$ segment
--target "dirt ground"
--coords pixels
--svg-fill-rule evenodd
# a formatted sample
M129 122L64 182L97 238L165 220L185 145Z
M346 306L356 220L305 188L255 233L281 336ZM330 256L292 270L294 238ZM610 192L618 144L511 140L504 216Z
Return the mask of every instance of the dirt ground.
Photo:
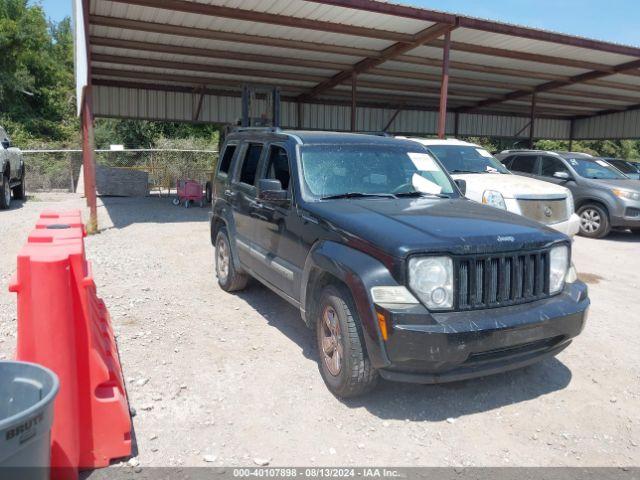
M105 300L113 318L131 404L136 410L134 425L139 466L227 466L265 464L276 466L350 465L435 466L625 466L640 465L640 320L637 305L640 282L640 235L617 233L604 240L575 239L574 260L582 278L589 282L592 305L586 330L560 357L515 372L440 386L425 386L382 382L374 393L358 400L340 401L328 392L319 375L311 332L304 327L297 311L265 288L255 283L236 296L220 290L215 280L206 209L172 207L167 199L111 199L103 199L99 209L102 232L87 239L88 256L93 263L98 292ZM83 200L72 194L41 194L0 214L0 356L11 359L15 346L15 296L7 291L18 252L42 209L83 208Z

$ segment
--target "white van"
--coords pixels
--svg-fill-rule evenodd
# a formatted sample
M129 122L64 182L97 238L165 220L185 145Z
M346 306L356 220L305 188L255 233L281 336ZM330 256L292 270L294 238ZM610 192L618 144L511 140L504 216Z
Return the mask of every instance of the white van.
M484 148L478 145L454 139L435 139L409 138L426 146L434 156L438 158L453 178L465 180L467 185L466 196L472 200L488 205L522 215L542 223L571 237L578 233L580 221L574 210L574 204L572 194L567 188L538 180L512 174Z

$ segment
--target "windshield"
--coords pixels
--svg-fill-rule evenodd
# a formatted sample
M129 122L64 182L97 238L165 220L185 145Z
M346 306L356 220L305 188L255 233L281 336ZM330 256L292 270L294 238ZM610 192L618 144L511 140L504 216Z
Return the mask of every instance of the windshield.
M615 167L622 172L626 174L632 173L638 173L637 169L636 168L624 161L618 160L612 160L608 161L610 163Z
M356 197L361 194L385 197L392 195L451 195L456 191L446 174L433 158L426 152L411 147L383 145L341 145L309 145L301 147L301 158L304 181L308 190L316 197L321 198L340 196Z
M598 159L574 158L569 158L568 160L571 165L578 174L579 175L585 178L594 179L624 179L628 178L614 167L602 160Z
M440 161L450 173L500 173L505 174L509 173L507 169L485 149L479 147L462 145L431 145L427 147Z

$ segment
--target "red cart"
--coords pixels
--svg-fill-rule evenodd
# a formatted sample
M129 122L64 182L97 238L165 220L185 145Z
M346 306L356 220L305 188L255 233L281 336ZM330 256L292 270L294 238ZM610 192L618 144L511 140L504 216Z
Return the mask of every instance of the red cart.
M201 208L205 206L205 196L203 187L198 181L185 179L186 180L178 180L177 185L177 195L172 201L174 205L179 206L182 202L186 208L189 208L193 203L197 202Z

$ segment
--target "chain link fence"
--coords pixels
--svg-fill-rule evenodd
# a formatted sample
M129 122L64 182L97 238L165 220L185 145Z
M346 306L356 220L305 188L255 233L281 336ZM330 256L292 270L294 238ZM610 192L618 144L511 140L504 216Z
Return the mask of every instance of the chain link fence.
M218 159L218 151L208 150L161 149L126 149L124 150L96 150L95 155L96 165L116 169L126 176L126 170L147 172L149 180L149 192L156 192L160 194L170 194L179 179L193 179L204 185L210 178ZM48 192L52 191L75 192L80 181L82 162L82 150L25 150L23 154L25 166L26 185L28 192Z

